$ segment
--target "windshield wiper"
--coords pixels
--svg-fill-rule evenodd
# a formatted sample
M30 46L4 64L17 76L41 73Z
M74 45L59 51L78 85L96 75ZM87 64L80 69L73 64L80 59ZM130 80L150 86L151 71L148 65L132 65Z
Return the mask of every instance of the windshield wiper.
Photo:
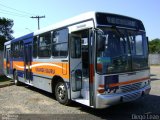
M113 28L124 41L125 41L124 37L124 33L123 35L116 26L112 26L112 30Z
M126 41L124 37L125 35L119 31L119 30L116 26L112 26L112 30L113 28L116 32L117 34L118 32L119 37L123 39L124 43ZM127 52L125 47L126 47L124 44L124 53L127 53L125 52L129 53ZM130 54L130 49L129 52ZM127 39L127 41L128 41L128 40ZM128 44L129 44L129 43L128 42ZM130 48L130 45L129 46Z

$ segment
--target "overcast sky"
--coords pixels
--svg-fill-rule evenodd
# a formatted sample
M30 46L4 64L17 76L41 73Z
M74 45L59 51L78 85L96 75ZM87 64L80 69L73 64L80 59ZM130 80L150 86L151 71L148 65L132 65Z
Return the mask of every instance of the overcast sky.
M147 37L148 35L150 39L159 38L160 38L160 0L78 0L26 0L0 0L0 17L4 17L15 20L14 21L14 26L13 28L14 32L13 36L18 37L33 31L37 30L37 21L36 19L32 19L29 17L38 15L41 16L45 15L47 17L40 20L40 28L45 27L51 24L53 24L66 19L88 11L99 11L113 13L125 15L133 17L142 20L146 29Z

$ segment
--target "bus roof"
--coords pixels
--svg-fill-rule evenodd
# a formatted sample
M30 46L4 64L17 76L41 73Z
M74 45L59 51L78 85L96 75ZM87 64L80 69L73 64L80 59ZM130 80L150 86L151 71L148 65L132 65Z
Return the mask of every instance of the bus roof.
M15 41L23 40L33 37L33 33L31 33L24 35L24 36L13 39L12 42L17 42Z
M62 28L66 26L72 25L78 23L89 20L94 20L96 25L96 13L104 13L110 15L108 14L112 15L116 15L132 19L140 21L140 20L130 17L118 14L104 12L100 12L92 11L91 12L87 12L76 16L65 20L57 23L55 24L50 25L47 27L43 28L39 30L36 30L35 32L25 35L21 37L19 37L15 39L11 40L13 41L17 41L19 40L28 38L29 36L32 37L30 36L35 36L45 32L60 28Z
M85 21L90 20L94 20L96 25L97 25L96 20L96 14L99 13L103 14L103 13L105 14L119 16L135 20L140 21L139 19L133 18L131 17L118 14L104 12L100 12L92 11L91 12L87 12L76 16L65 20L60 22L56 24L53 24L47 27L41 29L34 32L34 35L38 35L45 32L56 29L71 25Z
M92 12L94 11L90 12L87 12L71 18L67 19L56 24L51 25L47 27L41 29L34 32L34 35L37 35L42 33L45 32L55 29L56 29L70 25L84 21L94 19L95 17L95 13L97 12Z

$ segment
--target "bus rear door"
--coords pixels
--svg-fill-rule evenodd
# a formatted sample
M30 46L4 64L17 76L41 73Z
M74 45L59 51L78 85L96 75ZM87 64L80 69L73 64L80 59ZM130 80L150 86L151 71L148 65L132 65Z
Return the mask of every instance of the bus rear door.
M31 43L27 43L23 46L25 47L24 50L25 54L24 52L25 56L24 63L24 68L25 70L24 69L25 73L25 79L26 83L31 84L32 76L31 66L32 58L32 44Z

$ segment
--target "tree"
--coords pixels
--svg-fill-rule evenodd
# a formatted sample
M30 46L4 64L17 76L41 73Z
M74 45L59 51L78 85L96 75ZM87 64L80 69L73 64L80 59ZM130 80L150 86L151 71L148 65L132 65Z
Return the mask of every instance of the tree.
M12 39L13 39L12 32L13 34L13 32L12 28L14 24L13 21L13 20L5 18L0 18L0 50L3 50L4 44L4 42L8 41Z
M160 53L160 39L158 38L155 39L151 41L149 41L149 49L150 53Z

